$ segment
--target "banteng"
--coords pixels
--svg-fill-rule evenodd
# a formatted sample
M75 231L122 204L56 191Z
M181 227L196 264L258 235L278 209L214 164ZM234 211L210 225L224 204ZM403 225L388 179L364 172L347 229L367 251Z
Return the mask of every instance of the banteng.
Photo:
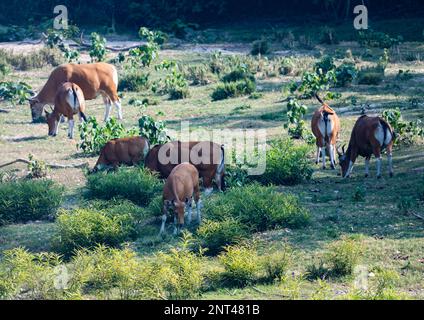
M225 155L223 146L209 141L200 142L196 141L186 142L174 141L161 145L156 145L150 150L145 159L145 166L151 170L159 172L163 178L167 178L174 167L183 162L189 162L195 166L199 173L199 175L202 179L206 194L212 193L213 187L213 181L215 178L215 183L219 190L223 191L225 186L224 180L225 168Z
M99 62L100 63L82 64L64 64L59 66L52 71L46 83L39 93L33 97L29 99L31 111L32 119L34 121L41 117L46 104L53 104L57 90L64 82L71 82L77 84L82 90L86 100L90 100L94 99L101 93L105 106L105 122L109 117L112 102L116 107L118 112L118 118L122 120L122 113L120 101L117 94L118 76L116 68L110 64Z
M73 139L74 125L74 115L78 114L80 119L87 120L84 114L85 110L85 101L83 93L81 89L78 85L68 82L64 82L58 89L55 97L53 113L46 112L48 127L48 135L53 136L57 136L61 115L65 116L68 120L68 137Z
M388 160L388 167L390 176L393 176L392 157L392 152L393 142L395 137L392 129L386 121L379 117L371 117L364 115L359 117L353 128L347 151L345 152L343 145L342 153L338 151L339 155L339 161L343 177L349 177L352 171L356 159L358 155L365 157L365 176L369 176L369 163L371 155L374 155L377 159L377 178L381 178L381 152L386 148Z
M326 166L326 149L330 157L331 168L335 170L335 160L336 144L338 137L340 129L340 121L335 111L326 104L316 94L316 97L322 105L320 108L315 111L312 117L311 124L311 128L313 133L316 138L317 152L316 160L316 164L319 164L320 152L322 155L322 166L324 170Z
M133 137L119 138L108 141L101 151L97 162L92 171L92 173L110 167L114 169L118 166L122 164L131 165L137 165L143 162L145 157L149 151L149 142L146 138L139 136L135 136Z
M199 225L201 221L201 204L199 188L199 174L196 168L188 162L184 162L173 168L165 183L163 191L163 210L162 223L159 234L163 233L165 229L165 225L169 211L172 210L174 213L174 235L179 233L184 224L185 209L187 209L188 220L188 224L190 224L192 219L192 207L193 195L196 204L197 218Z

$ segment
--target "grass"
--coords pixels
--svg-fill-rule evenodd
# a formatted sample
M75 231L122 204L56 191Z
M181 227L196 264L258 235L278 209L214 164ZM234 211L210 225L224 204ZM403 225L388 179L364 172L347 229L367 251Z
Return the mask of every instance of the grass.
M424 300L424 269L422 249L424 245L424 222L412 215L411 210L416 213L423 212L424 204L419 200L417 186L422 185L424 169L423 145L401 146L394 147L393 158L395 177L389 178L386 170L387 160L383 154L383 179L376 180L375 160L371 159L370 178L364 179L364 160L359 158L354 168L352 177L347 180L340 179L336 171L322 170L313 165L314 172L310 180L294 186L278 186L277 190L284 194L291 193L299 197L301 205L307 208L311 214L310 224L302 229L281 228L269 230L249 236L255 243L259 255L282 251L289 243L294 255L287 272L305 273L307 265L313 262L315 257L323 254L329 244L346 236L360 234L364 249L360 265L370 270L379 267L396 270L399 276L396 290ZM166 121L168 128L179 131L181 119L190 120L190 129L258 128L267 129L267 141L287 135L283 127L285 105L280 90L283 83L298 79L298 76L282 76L269 79L263 76L256 81L259 98L250 100L248 96L212 101L211 94L217 84L212 83L201 86L190 86L190 97L180 100L168 100L168 96L157 96L149 92L125 92L122 100L124 115L123 124L127 127L136 126L140 110L129 105L129 100L142 98L158 101L157 105L147 107L145 113ZM352 85L346 88L336 89L343 95L340 99L328 102L340 115L342 128L340 140L347 143L354 123L360 112L360 107L353 108L349 98L355 96L358 106L365 103L371 105L370 113L380 112L385 107L400 107L405 120L424 119L422 108L411 104L410 99L418 99L422 103L424 75L424 63L420 61L406 61L393 54L393 60L386 69L384 81L378 85ZM43 124L30 124L30 114L28 105L12 106L6 102L0 102L0 109L10 111L0 114L0 146L3 152L0 164L20 158L26 158L28 153L49 163L71 164L87 162L91 168L96 161L97 157L83 156L76 148L76 141L66 138L66 124L59 127L63 132L54 138L47 136L47 126ZM56 229L55 222L15 224L0 227L0 251L22 246L33 252L52 251L51 239ZM267 282L241 288L212 287L201 295L202 299L281 299L281 288L275 283ZM156 220L142 228L140 237L129 244L144 259L175 246L178 240L169 236L164 239L157 238L160 222ZM66 200L62 206L68 209L80 206L82 189L86 183L86 177L81 169L68 168L50 171L50 178L66 187ZM325 54L351 49L353 56L358 58L358 67L365 67L376 63L381 53L381 49L370 49L371 56L360 58L366 50L354 44L342 42L338 45L319 45ZM161 50L160 59L173 59L185 64L200 64L208 61L209 53L176 50ZM46 80L52 68L45 67L26 71L13 71L6 80L23 80L38 89ZM327 280L332 298L337 299L350 291L353 280L345 277ZM229 39L244 37L246 51L250 50L252 41L257 39L259 30L234 29L229 32ZM101 121L104 111L103 102L99 99L87 101L87 115L94 116ZM315 281L304 281L300 287L300 298L308 298L320 285ZM207 257L207 263L200 264L203 271L222 270L217 257ZM404 197L415 197L415 205L405 213L401 213L397 205ZM413 42L400 45L400 53L423 52L423 46ZM415 77L404 81L397 81L396 76L400 70L411 70ZM303 101L309 108L306 117L307 124L313 111L318 105L313 99ZM316 61L317 49L303 51L308 61ZM25 166L17 164L6 168L20 176ZM308 159L313 164L313 154L308 154ZM299 34L299 28L294 28L294 34Z

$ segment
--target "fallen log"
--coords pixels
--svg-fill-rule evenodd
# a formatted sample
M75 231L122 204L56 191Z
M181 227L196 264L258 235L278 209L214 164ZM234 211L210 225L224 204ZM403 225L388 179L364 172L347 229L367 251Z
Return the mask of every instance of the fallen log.
M46 163L45 165L48 167L55 169L59 169L76 168L85 168L89 166L89 163L87 162L79 164L67 164L63 165L63 164ZM21 158L19 158L15 160L4 164L0 165L0 169L1 168L11 165L15 163L21 162L22 163L29 164L32 162L31 161Z

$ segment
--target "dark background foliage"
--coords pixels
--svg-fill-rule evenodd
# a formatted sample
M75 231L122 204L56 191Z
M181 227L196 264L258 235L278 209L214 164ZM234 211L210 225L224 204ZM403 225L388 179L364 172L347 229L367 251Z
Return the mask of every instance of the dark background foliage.
M114 30L137 30L140 25L167 29L177 19L187 22L197 23L202 27L212 23L239 22L248 22L252 19L274 19L278 21L302 21L306 23L312 19L336 24L341 23L353 16L353 6L360 4L365 4L373 18L397 18L420 17L424 12L423 1L407 0L304 0L290 1L282 0L278 1L272 0L148 0L141 1L127 0L95 0L91 1L83 0L0 0L0 25L19 25L24 26L30 24L36 25L45 20L54 17L53 10L54 6L60 4L67 6L72 23L82 26L96 26L103 25Z

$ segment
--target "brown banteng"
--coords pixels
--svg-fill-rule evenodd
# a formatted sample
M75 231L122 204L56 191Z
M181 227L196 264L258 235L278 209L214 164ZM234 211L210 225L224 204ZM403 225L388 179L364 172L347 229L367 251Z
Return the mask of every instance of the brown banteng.
M116 68L110 64L99 62L100 63L82 64L64 64L59 66L52 71L46 83L38 94L29 99L32 117L33 121L42 116L45 104L53 104L58 87L66 82L71 82L77 84L82 90L86 100L90 100L94 99L101 93L105 104L105 122L109 117L112 102L116 106L118 113L118 118L122 120L122 114L121 105L117 93L118 77Z
M199 174L196 168L188 162L184 162L173 168L165 183L163 191L163 210L162 223L159 234L163 233L165 229L165 225L169 211L170 210L174 210L174 235L180 231L184 224L185 209L187 209L188 219L188 224L191 224L192 214L191 208L192 208L193 195L196 204L197 218L199 225L201 221L201 205L199 187Z
M83 93L81 89L78 85L68 82L64 82L58 89L55 97L53 113L46 112L48 127L48 135L53 136L57 136L61 115L65 116L68 120L68 137L73 139L74 125L74 115L78 114L80 119L87 120L84 114L85 110L85 101Z
M377 177L381 178L381 152L386 148L388 159L389 176L393 176L392 159L392 149L395 136L393 131L389 124L383 119L379 117L371 117L364 115L359 117L352 130L351 136L347 150L345 151L343 145L342 152L339 152L339 161L343 177L349 177L356 159L358 155L365 157L365 176L369 176L369 161L372 154L377 158Z
M100 155L96 164L91 172L95 172L102 169L109 167L115 168L121 164L132 165L137 165L143 162L145 157L149 151L149 143L147 139L138 135L133 137L119 138L108 141L105 146L101 149Z
M326 152L327 150L330 157L331 168L335 170L335 160L336 144L338 137L340 129L340 121L335 111L322 101L317 94L316 97L322 105L320 108L315 111L312 117L311 124L311 128L313 133L316 138L317 151L316 160L316 164L319 164L320 152L322 155L323 170L326 166Z
M173 141L162 145L156 145L150 150L145 159L145 166L151 170L159 172L163 178L167 178L174 167L183 162L189 162L195 166L199 173L199 175L202 179L206 194L212 193L213 187L213 181L215 178L215 183L220 191L224 190L225 159L224 146L208 141L199 142L195 141L187 142Z

